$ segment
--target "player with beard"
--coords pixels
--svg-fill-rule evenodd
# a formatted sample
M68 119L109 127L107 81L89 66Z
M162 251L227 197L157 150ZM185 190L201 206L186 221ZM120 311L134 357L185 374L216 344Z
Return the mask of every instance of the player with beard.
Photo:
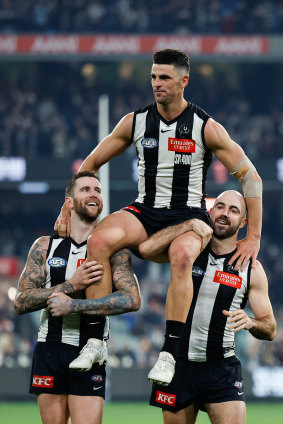
M262 265L257 261L255 267L251 269L251 260L244 270L237 270L228 263L236 251L238 231L247 224L245 200L240 193L232 190L224 192L218 196L211 211L211 223L213 230L213 235L209 244L196 260L193 267L194 296L178 352L175 375L171 383L166 387L154 384L151 396L150 404L163 409L164 424L195 424L199 409L206 410L213 424L244 424L246 420L246 408L244 398L244 387L240 361L235 355L235 334L241 330L248 330L255 338L271 341L276 335L276 324L268 294L268 281ZM151 237L146 243L144 247L148 255L157 258L178 234L189 230L192 224L188 222L162 230ZM247 299L254 316L248 316L244 309Z
M20 277L14 305L17 313L22 314L42 309L37 342L35 349L31 374L30 393L36 394L43 424L67 424L70 416L73 424L101 424L105 394L105 363L107 359L106 343L103 338L94 340L98 356L98 362L85 373L70 369L69 364L76 357L89 338L92 342L93 328L100 325L106 338L108 334L107 324L105 329L105 316L119 314L140 309L139 287L131 266L130 253L124 249L112 256L111 265L113 286L116 291L106 297L91 302L82 314L70 309L68 316L60 317L52 308L63 299L66 294L79 298L84 297L84 290L94 283L99 284L103 274L102 266L95 261L86 262L87 239L97 224L103 205L100 182L94 172L83 172L75 175L67 187L65 204L69 208L72 226L70 237L64 239L57 235L49 237L45 236L35 241L29 253L26 265ZM88 347L84 347L86 355Z

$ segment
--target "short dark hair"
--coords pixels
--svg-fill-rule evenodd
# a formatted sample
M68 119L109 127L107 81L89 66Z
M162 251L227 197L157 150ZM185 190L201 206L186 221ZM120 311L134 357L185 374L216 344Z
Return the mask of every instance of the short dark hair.
M96 178L100 183L100 180L97 174L91 171L83 171L75 174L67 186L65 192L66 196L72 196L73 194L75 182L79 179L83 177L91 177Z
M166 64L173 65L180 68L185 68L186 71L189 76L190 68L190 59L188 54L179 50L174 49L170 49L168 48L154 53L153 58L153 63L156 64Z

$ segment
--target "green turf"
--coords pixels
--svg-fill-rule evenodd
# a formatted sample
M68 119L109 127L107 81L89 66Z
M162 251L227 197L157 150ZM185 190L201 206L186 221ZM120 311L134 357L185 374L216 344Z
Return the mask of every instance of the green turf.
M160 409L149 406L143 403L112 403L106 404L104 413L103 424L162 424L162 414ZM36 403L22 402L24 403L0 403L0 420L1 424L41 424L40 417ZM251 403L247 405L247 424L283 424L283 401L281 404L277 403ZM196 424L209 424L210 422L205 413L200 413Z

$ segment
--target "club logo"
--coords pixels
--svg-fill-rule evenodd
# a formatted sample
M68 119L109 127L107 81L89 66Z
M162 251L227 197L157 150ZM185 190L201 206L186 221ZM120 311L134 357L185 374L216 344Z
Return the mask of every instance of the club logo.
M65 267L67 265L67 261L65 259L58 257L53 257L48 260L48 265L51 267Z
M192 270L192 274L193 276L197 276L199 277L204 275L205 271L200 268L196 266L193 266Z
M157 139L151 138L143 138L141 141L141 145L145 148L150 148L148 149L155 148L159 145L157 144L159 144Z

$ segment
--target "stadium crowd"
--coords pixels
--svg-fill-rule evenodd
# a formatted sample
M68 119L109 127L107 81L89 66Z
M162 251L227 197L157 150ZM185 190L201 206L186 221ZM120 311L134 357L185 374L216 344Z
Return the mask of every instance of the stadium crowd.
M124 114L135 109L140 102L145 105L152 102L152 94L148 79L141 84L138 77L142 73L147 76L149 71L145 63L136 64L123 62L117 64L71 63L20 63L16 70L13 63L7 63L0 72L0 156L21 156L31 159L38 157L69 158L83 158L90 152L97 140L98 95L106 93L110 95L110 129L114 126ZM282 73L282 66L259 64L251 64L241 68L238 64L228 65L227 70L220 65L195 64L191 76L192 83L188 88L188 96L192 102L202 104L204 109L227 128L232 136L244 149L251 160L263 158L277 158L283 156L283 120ZM262 74L266 75L264 88L261 84Z
M191 34L258 34L258 28L262 34L278 34L283 32L283 0L251 0L247 1L239 0L203 0L196 2L189 0L169 0L165 3L161 0L122 0L115 2L108 0L25 0L0 0L0 25L2 33L90 33L131 33L135 34L152 33Z

